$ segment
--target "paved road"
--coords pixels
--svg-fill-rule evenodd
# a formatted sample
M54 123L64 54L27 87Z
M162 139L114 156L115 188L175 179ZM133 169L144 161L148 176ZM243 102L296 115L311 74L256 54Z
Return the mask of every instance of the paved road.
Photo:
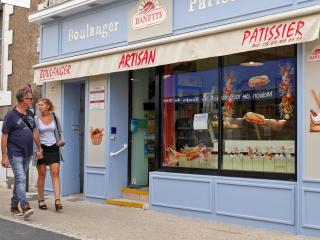
M76 238L73 238L69 237L56 233L55 233L37 228L32 227L27 225L3 219L0 218L0 240L76 240Z

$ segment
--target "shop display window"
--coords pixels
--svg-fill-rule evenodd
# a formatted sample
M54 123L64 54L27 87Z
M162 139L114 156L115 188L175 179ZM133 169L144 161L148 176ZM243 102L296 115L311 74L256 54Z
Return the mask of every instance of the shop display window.
M238 62L230 60L236 56L227 56L223 58L223 86L222 101L223 127L222 131L223 145L223 153L222 168L228 170L286 173L295 173L295 155L296 121L295 107L296 97L295 91L296 81L296 59L294 55L294 47L286 47L288 49L276 49L265 51L260 57L259 62L251 65L240 63L241 57Z
M296 47L292 45L278 48L267 49L202 60L164 66L161 82L161 98L162 110L161 119L161 167L172 169L215 169L222 174L247 172L259 174L260 173L295 177L296 168Z
M165 68L165 74L162 80L163 89L162 106L162 123L162 140L163 146L162 150L163 162L163 166L170 166L188 168L203 168L216 169L218 166L218 130L207 124L207 119L218 120L218 69L217 61L212 59L208 60L196 61L191 63L171 65ZM199 125L205 121L204 127Z

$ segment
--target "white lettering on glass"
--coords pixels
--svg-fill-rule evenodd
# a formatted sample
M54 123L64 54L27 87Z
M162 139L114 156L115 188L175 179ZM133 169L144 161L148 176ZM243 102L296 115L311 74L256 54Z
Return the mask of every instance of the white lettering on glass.
M119 27L119 21L114 21L116 22L112 22L99 25L92 25L88 24L83 28L78 30L72 29L68 29L68 42L80 40L82 40L95 37L107 38L110 32L114 32L118 31Z
M235 1L237 0L189 0L189 7L188 12L192 12L195 10L204 10L208 8L209 8L223 4L225 5Z

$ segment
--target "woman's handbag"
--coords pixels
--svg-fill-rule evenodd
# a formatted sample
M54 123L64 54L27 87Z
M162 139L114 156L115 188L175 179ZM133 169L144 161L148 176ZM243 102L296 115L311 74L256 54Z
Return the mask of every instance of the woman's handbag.
M58 134L60 141L61 139L61 134L60 129L61 131L60 126L60 124L59 126L57 118L54 112L52 112L53 117L54 119ZM65 146L65 142L60 146L59 147L59 152L61 161L65 161L64 160L62 152L62 147Z
M57 118L54 112L52 112L53 117L54 119L58 134L59 138L60 140L61 138L61 132L60 132ZM65 144L64 142L61 146L61 147L65 145Z

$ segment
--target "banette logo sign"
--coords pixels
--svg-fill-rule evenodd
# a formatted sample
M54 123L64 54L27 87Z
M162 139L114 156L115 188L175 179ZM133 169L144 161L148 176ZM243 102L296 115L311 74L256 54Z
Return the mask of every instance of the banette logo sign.
M308 61L312 62L316 61L320 61L320 45L316 46L308 56Z
M131 21L132 28L135 30L141 29L160 24L166 21L167 17L167 11L165 7L160 5L159 0L142 0L139 5L137 13L134 15Z

